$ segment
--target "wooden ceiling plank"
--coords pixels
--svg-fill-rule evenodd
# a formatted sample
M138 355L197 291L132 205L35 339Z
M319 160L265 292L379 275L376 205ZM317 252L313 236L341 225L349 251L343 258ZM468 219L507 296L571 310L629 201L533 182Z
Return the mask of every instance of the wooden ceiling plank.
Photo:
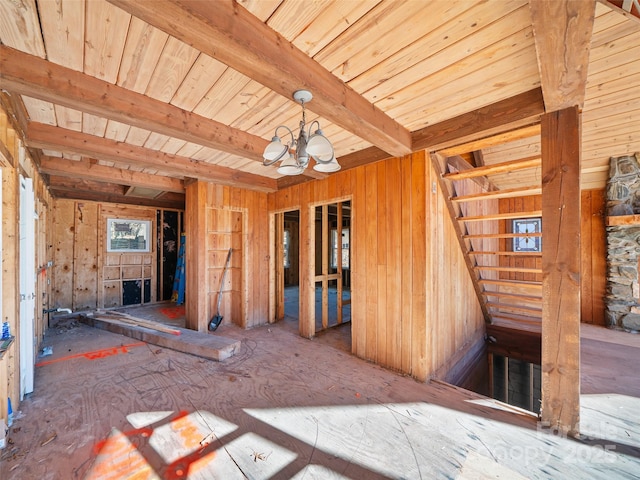
M13 1L4 1L0 2L0 32L2 32L1 43L28 53L44 58L46 54L35 0L23 0L19 2Z
M121 10L106 2L88 1L86 5L86 26L84 46L84 73L111 83L116 83L131 17L129 13Z
M72 108L113 120L151 130L163 134L262 162L262 153L269 141L229 127L220 123L112 84L4 46L0 46L0 88Z
M582 109L584 101L589 61L589 54L595 14L595 1L545 0L529 0L539 69L546 111L552 112L576 105Z
M313 22L296 35L292 42L301 50L311 57L312 57L328 45L332 39L339 37L339 35L353 25L378 4L381 0L360 0L356 2L332 2L325 6ZM270 23L271 27L278 30L277 26Z
M198 57L200 52L190 46L170 36L165 44L153 74L146 89L145 94L150 97L163 102L169 102L174 96Z
M226 167L196 161L183 157L164 153L85 134L37 123L30 123L27 129L26 142L29 147L49 149L74 153L115 162L128 162L133 165L148 167L153 167L182 176L187 176L221 184L243 187L248 189L264 191L274 191L276 187L276 181L270 178L242 172Z
M77 178L89 181L105 183L114 183L138 187L145 187L152 188L163 191L169 191L179 193L184 193L184 183L181 179L162 176L152 175L118 168L102 166L87 160L77 161L45 156L41 160L40 169L42 173L48 174L53 176Z
M369 141L393 155L399 156L411 153L411 136L409 131L342 82L323 67L235 2L228 0L211 3L194 0L108 0L116 5L203 52L219 60L234 69L289 98L296 89L305 88L312 91L314 98L309 104L309 110ZM186 24L190 25L189 29L181 28Z
M118 74L117 85L139 93L144 93L147 88L158 63L168 38L167 34L132 16L126 39L122 61Z
M196 60L173 97L170 103L178 107L191 112L229 67L205 54L201 53Z
M414 150L428 149L435 150L489 136L522 125L537 123L544 110L541 89L534 89L516 96L439 123L429 126L412 133Z
M368 70L366 75L361 75L349 81L349 85L356 90L365 92L364 96L371 101L386 97L398 89L394 82L395 77L404 79L403 84L412 83L409 79L419 79L430 75L459 61L463 61L469 56L482 50L489 51L498 39L510 38L522 31L521 10L526 13L528 22L528 7L524 8L517 2L503 2L498 9L495 4L485 3L470 4L466 2L458 3L443 2L440 4L449 6L449 11L456 15L449 20L442 18L437 28L429 32L421 38ZM460 14L473 15L473 22L460 22ZM515 12L508 11L513 7L520 6ZM508 13L508 19L500 21Z

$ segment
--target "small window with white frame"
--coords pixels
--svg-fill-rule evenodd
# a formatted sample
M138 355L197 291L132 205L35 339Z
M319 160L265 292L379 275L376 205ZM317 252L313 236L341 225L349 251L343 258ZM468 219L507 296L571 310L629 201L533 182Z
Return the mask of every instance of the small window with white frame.
M107 252L119 253L136 252L142 253L150 251L151 237L151 221L147 220L113 219L107 219Z

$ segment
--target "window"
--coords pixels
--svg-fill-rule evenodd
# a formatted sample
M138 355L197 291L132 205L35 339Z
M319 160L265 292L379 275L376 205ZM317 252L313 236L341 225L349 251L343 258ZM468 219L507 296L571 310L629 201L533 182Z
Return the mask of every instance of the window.
M541 232L541 218L532 218L530 219L521 219L513 220L513 233L519 235L513 238L513 252L541 252L541 238L539 235ZM532 236L529 234L537 234L536 236Z
M349 269L349 228L343 228L342 231L342 269ZM338 244L337 229L331 229L331 267L335 269L337 266Z
M150 252L150 243L151 221L142 220L107 219L107 252Z
M290 233L289 229L284 231L283 242L283 250L284 268L290 268L290 256L289 252L290 248Z

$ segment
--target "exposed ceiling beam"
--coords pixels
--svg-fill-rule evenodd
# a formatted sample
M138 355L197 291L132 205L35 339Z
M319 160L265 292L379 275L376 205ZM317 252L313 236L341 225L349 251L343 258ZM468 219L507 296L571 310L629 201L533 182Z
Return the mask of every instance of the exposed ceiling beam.
M312 91L314 98L307 108L394 156L401 156L412 152L410 132L344 83L330 72L249 12L236 1L224 0L209 2L198 0L108 0L113 4L161 30L177 38L289 99L294 91L303 88Z
M182 210L185 206L184 199L170 197L168 198L160 197L153 199L137 197L129 197L115 192L109 193L93 190L85 190L81 188L70 188L67 186L59 186L53 185L48 188L52 196L59 198L100 202L115 203L163 208L177 209Z
M150 174L96 164L88 160L75 161L56 157L42 156L40 163L40 172L54 176L78 178L87 181L117 184L135 187L148 188L179 193L184 193L184 181L177 178Z
M61 128L38 123L30 123L27 129L25 142L30 147L82 155L99 159L121 163L125 162L129 164L147 168L153 168L179 176L186 176L224 185L237 186L249 189L264 191L276 191L278 182L274 179L236 170L226 167L199 161L195 161L188 158L162 152Z
M587 78L591 40L595 15L595 0L574 1L570 0L530 0L529 4L535 41L536 51L546 112L551 112L574 106L583 108Z
M261 162L264 149L269 142L265 139L228 126L138 93L85 74L5 46L0 45L0 87L10 92L21 94L134 126L142 128L204 146Z
M418 130L412 133L414 149L418 150L425 149L434 151L491 136L513 129L539 122L540 117L544 112L544 106L541 89L537 88L532 90L461 115Z
M544 106L541 89L537 88L516 96L413 132L412 137L413 146L416 151L424 149L433 151L447 148L448 155L457 155L463 153L453 149L459 145L469 145L473 142L490 137L495 141L496 136L507 135L499 138L510 138L504 131L513 131L526 132L522 135L529 136L539 131L539 124L529 129L532 124L537 124L544 111ZM390 158L387 153L375 146L338 158L343 170ZM308 181L310 179L298 177L283 177L278 180L278 188L281 189ZM464 147L465 152L469 152L468 147Z

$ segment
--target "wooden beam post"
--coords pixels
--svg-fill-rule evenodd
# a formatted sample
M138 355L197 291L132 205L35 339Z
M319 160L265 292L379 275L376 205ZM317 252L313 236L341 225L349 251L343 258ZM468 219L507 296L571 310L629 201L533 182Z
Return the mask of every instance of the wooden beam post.
M541 418L544 425L570 435L575 435L579 432L580 390L580 202L580 114L577 106L543 115L541 124L542 140L542 244L543 294L542 317L542 401Z
M185 188L185 230L186 234L185 253L185 274L186 278L185 293L186 328L206 332L208 327L208 282L207 269L208 265L207 258L207 231L206 218L207 186L205 182L195 180L188 183Z

